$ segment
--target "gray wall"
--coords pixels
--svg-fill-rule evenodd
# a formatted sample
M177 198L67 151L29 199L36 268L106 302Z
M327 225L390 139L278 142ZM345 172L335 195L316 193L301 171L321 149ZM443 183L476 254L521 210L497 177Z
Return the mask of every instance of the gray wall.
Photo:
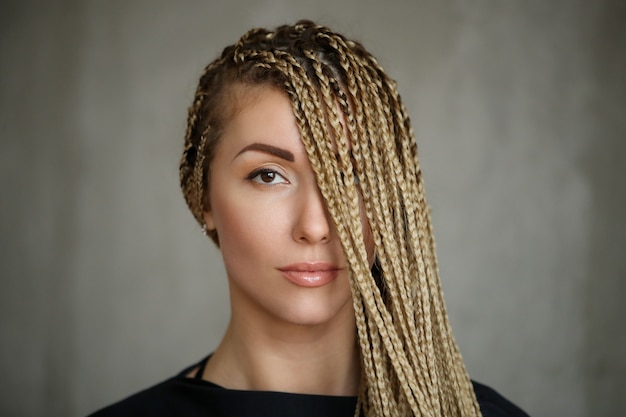
M626 277L626 139L626 10L624 1L342 1L179 1L149 0L85 1L4 1L0 5L0 335L0 416L78 416L173 374L214 348L228 318L226 287L218 252L203 238L185 206L177 185L177 168L187 109L201 67L248 28L292 21L299 17L311 17L364 41L397 81L415 125L437 235L442 276L452 323L473 378L490 384L535 416L614 416L626 413L625 313Z

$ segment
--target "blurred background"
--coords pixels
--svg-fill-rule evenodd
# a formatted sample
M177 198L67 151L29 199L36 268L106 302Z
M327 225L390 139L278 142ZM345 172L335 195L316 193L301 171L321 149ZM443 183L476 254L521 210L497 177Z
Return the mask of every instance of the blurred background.
M444 289L453 327L472 378L492 386L534 416L614 416L626 414L626 114L626 1L453 1L304 1L24 0L2 0L0 7L0 416L81 416L170 376L214 350L228 319L227 289L219 252L203 237L185 205L178 186L178 166L189 103L203 67L249 28L311 18L364 42L396 81L413 120L434 221Z

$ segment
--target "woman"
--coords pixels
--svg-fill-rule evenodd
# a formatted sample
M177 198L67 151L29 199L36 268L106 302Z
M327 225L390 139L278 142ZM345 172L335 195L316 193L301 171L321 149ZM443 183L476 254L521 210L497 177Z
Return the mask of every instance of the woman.
M364 46L311 22L301 21L292 26L282 26L273 31L258 28L247 33L204 70L190 111L180 172L182 191L196 220L221 249L228 277L232 316L222 342L211 356L175 377L101 411L94 416L260 416L264 415L325 416L481 416L520 416L526 414L493 391L469 379L449 325L440 286L429 212L425 198L412 130L395 85Z

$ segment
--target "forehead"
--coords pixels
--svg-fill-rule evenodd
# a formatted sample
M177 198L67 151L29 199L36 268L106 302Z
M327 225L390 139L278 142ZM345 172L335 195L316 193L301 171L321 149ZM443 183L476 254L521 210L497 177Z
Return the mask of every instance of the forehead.
M313 136L312 131L321 129L327 133L320 135L315 135L318 146L323 145L320 140L324 141L326 146L330 146L336 154L338 148L338 141L350 150L352 146L345 114L336 98L332 110L324 105L324 101L321 96L321 92L317 92L317 100L312 100L301 97L297 93L289 94L284 90L271 83L264 83L256 84L240 82L236 82L225 88L223 101L225 114L223 126L228 127L229 123L247 107L261 101L269 95L273 96L280 95L291 105L291 111L296 120L300 135L307 137ZM297 108L302 110L296 116Z
M231 89L229 97L229 119L225 121L220 139L216 151L216 159L226 156L239 154L243 148L247 148L251 145L276 147L299 153L302 146L301 138L291 104L286 94L277 89L264 86L245 87L238 86Z
M228 85L223 92L223 96L221 101L223 106L225 126L233 119L246 107L258 101L271 90L277 90L275 87L263 84L246 84L239 82Z

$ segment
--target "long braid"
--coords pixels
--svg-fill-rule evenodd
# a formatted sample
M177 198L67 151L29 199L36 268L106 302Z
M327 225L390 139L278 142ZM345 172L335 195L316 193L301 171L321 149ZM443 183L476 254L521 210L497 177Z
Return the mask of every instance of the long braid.
M382 359L384 355L382 346L384 341L374 325L374 321L370 320L370 337L372 341L371 345L361 349L371 357L376 366L377 372L372 372L368 377L371 388L371 396L381 398L387 407L381 413L386 414L388 406L392 413L398 409L392 396L393 390L388 389L393 383L389 376L390 364ZM354 113L358 119L348 117L350 137L362 136L372 129L366 129L364 134L363 126L372 126L373 122L368 116L363 106L367 99L367 95L357 86L366 85L367 81L361 78L362 71L354 71L355 61L351 54L339 54L343 59L340 64L346 72L352 72L353 78L348 77L348 89L353 98ZM384 174L380 170L380 164L374 164L374 170L358 169L370 184L375 184L367 174L368 172L377 171L380 179ZM367 147L362 148L356 140L353 144L353 153L358 160L360 150L367 151ZM372 219L371 208L371 199L364 198L366 211L368 218ZM341 45L345 47L345 43L340 38L338 43L336 39L330 38L336 49ZM374 238L377 242L377 246L383 250L378 231L374 231ZM369 290L375 294L377 290L370 280L361 285L369 284ZM370 311L378 311L374 315L380 317L379 307L370 307ZM379 214L378 219L382 224L389 218ZM376 142L372 142L372 146L377 147ZM377 325L384 329L385 325ZM367 193L367 188L363 192ZM385 198L384 193L381 198Z
M407 325L402 309L398 308L401 305L411 305L405 297L401 297L403 302L401 303L395 303L392 305L399 320L395 321L399 326L402 331L401 334L406 335L407 333ZM384 118L375 117L377 118L370 118L369 121L375 124L373 126L368 125L367 129L374 129L374 131L382 131L381 137L389 137L388 128L385 124L376 124L379 120L386 120ZM379 110L385 106L381 106L380 101L375 99L380 96L380 92L373 88L372 90L367 92L367 94L373 97L375 107ZM367 71L365 74L365 85L375 87L376 83L371 78ZM389 287L390 295L393 299L397 294L396 287L393 281L391 281ZM380 163L374 162L373 166L376 170L376 178L383 178L382 174L380 171ZM406 273L406 263L397 267L404 272L400 276L409 276ZM411 375L409 375L409 385L414 386L414 379L412 380ZM401 294L405 293L402 286L400 286L400 292ZM398 223L402 219L396 219L396 230ZM406 259L406 256L399 256L400 260ZM387 223L387 228L391 228L391 224ZM424 402L423 396L419 402L422 403ZM390 220L387 218L383 217L384 220ZM379 183L379 187L384 185ZM392 258L392 260L397 260L397 258ZM383 261L383 271L385 268ZM412 356L413 360L415 357L413 354ZM385 153L382 155L389 154L390 153ZM397 184L393 184L394 188ZM404 343L407 343L406 338ZM386 119L389 120L388 116Z
M205 69L189 112L180 176L184 196L195 218L203 225L203 211L207 209L209 167L224 126L232 115L228 105L234 85L269 85L284 91L290 99L302 140L330 216L335 224L351 273L350 279L362 367L362 381L355 415L376 416L479 416L480 412L467 372L451 332L440 283L429 208L426 202L414 136L406 110L400 99L395 82L389 79L375 58L358 43L308 21L301 21L292 26L282 26L273 31L252 29ZM364 242L361 212L366 216L377 253L374 267L370 268ZM219 238L213 231L211 236L217 244Z

